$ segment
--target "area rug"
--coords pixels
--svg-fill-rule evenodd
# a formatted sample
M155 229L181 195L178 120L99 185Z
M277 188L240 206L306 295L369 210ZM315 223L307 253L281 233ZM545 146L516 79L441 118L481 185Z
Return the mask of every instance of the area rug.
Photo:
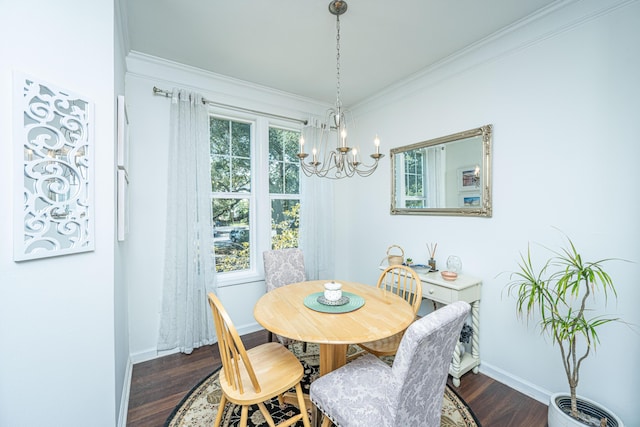
M219 369L204 379L190 391L176 407L165 423L165 427L191 427L212 426L216 417L221 396L220 386L218 380ZM471 410L457 393L447 385L444 392L441 423L441 427L482 427ZM302 344L293 344L292 349L301 361L305 370L302 386L304 392L308 393L310 383L318 376L319 358L317 345L309 344L306 352L302 352ZM275 398L265 404L276 424L285 418L299 412L296 406L286 404L281 407ZM224 409L221 426L226 427L234 427L240 424L240 407L228 403ZM248 425L252 427L263 427L268 425L259 409L255 405L249 408ZM349 352L357 352L358 348L350 347ZM387 358L386 362L391 363L392 358ZM300 421L295 427L302 426Z

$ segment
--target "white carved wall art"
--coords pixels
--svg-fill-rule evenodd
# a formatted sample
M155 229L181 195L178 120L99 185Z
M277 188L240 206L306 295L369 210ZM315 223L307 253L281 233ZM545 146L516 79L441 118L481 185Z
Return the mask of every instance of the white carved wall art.
M93 184L93 103L74 93L20 73L14 73L14 132L15 166L14 260L18 261L90 251L94 249Z

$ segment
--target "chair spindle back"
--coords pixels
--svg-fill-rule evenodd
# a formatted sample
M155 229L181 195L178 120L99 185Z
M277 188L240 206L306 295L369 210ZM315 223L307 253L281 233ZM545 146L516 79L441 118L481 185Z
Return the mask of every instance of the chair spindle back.
M392 292L407 301L412 307L415 314L419 310L422 299L422 283L420 278L416 272L409 267L401 265L393 265L386 268L381 274L376 287Z
M209 293L208 298L209 304L212 310L218 341L218 345L225 377L233 389L239 390L240 393L244 393L244 386L242 376L243 371L247 373L253 387L256 392L260 392L260 385L247 354L243 343L236 329L218 297L214 293Z

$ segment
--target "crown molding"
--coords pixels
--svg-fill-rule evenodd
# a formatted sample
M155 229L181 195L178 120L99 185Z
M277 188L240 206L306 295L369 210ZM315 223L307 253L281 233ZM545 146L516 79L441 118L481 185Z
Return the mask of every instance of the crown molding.
M388 107L390 103L396 102L416 94L416 92L435 85L442 81L482 65L514 54L616 10L639 0L562 0L553 3L499 31L470 45L464 49L404 79L389 86L378 93L360 102L351 108L353 114L358 115Z
M330 105L316 100L227 76L135 51L130 51L126 58L127 70L127 75L155 81L160 85L165 85L161 89L171 90L175 85L203 93L206 97L221 102L235 104L241 103L243 107L259 109L268 106L286 106L291 111L322 115Z

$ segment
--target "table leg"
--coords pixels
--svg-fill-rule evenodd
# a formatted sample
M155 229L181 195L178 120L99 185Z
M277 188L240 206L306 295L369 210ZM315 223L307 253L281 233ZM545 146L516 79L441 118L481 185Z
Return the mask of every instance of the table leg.
M324 375L346 364L346 356L348 344L320 344L320 376Z
M474 301L471 305L472 329L473 329L472 340L472 355L473 359L477 362L476 366L472 370L474 374L478 374L479 370L478 366L480 358L479 353L479 301Z

